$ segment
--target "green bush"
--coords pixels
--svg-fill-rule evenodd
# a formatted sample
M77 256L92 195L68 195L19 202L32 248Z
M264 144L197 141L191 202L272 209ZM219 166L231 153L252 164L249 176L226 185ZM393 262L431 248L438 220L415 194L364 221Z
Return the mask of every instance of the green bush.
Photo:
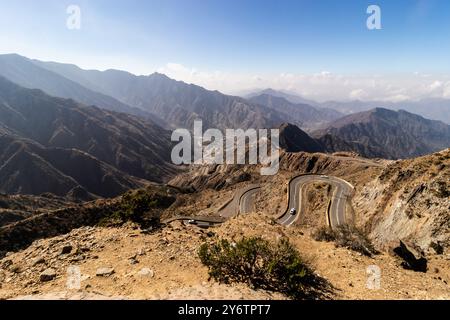
M100 224L104 226L120 225L126 222L134 222L145 228L151 227L159 225L159 209L163 209L168 207L176 200L162 192L156 192L152 190L141 189L139 190L131 191L124 194L116 209L109 216L102 220Z
M432 192L436 197L443 198L449 198L450 196L450 190L449 186L450 186L447 182L443 181L438 181L433 184Z
M321 227L314 232L313 234L313 238L317 241L322 241L331 242L336 240L336 233L330 228L326 226L322 227Z
M143 215L151 209L159 206L159 199L155 198L144 190L139 190L135 192L131 192L127 193L123 196L121 205L119 211L124 220L129 220L135 222L140 221Z
M271 291L280 292L292 298L312 298L322 293L326 283L323 279L318 278L302 260L297 250L285 238L273 244L259 237L243 238L238 243L231 243L227 240L219 240L215 242L203 244L199 250L199 256L203 264L209 268L210 277L222 283L245 283L256 289L262 289Z
M370 257L377 253L377 252L367 235L363 231L352 225L345 224L341 225L334 229L325 226L320 228L313 233L313 238L317 241L325 241L330 242L334 241L337 247L344 247L349 249L360 253Z

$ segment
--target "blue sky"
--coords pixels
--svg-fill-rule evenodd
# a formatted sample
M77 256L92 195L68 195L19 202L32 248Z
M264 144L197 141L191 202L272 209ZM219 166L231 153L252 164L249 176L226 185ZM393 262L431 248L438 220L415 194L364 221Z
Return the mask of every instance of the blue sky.
M344 75L392 75L416 73L446 75L450 74L450 1L446 0L350 0L295 0L289 1L243 0L115 0L16 0L0 2L0 53L15 52L34 58L74 63L86 68L106 69L111 68L121 68L139 74L147 74L157 70L170 71L167 67L176 65L184 71L213 74L240 75L243 82L243 75L304 74L310 75L323 72ZM66 29L66 7L71 4L80 5L82 16L81 30L74 31ZM366 29L367 8L371 4L380 5L383 30L371 30Z

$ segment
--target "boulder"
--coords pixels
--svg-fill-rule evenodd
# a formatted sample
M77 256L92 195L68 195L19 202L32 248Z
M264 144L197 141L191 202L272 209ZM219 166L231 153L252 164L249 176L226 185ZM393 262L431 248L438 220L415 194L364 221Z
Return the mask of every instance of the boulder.
M401 265L406 269L421 272L427 272L427 260L422 250L417 246L411 243L400 241L399 246L393 249L394 253L403 260Z
M107 267L105 268L101 268L97 269L96 276L101 277L108 277L114 274L115 272L114 268L111 268Z
M138 273L138 275L144 277L148 277L153 278L154 276L154 271L148 268L145 268L141 269Z
M31 265L34 266L41 264L44 264L45 263L45 259L42 257L39 256L37 257L36 258L32 260Z
M48 268L50 269L47 269L43 272L41 273L40 277L40 281L42 282L46 282L51 281L56 278L56 271L54 269Z
M71 253L71 252L73 248L71 245L64 245L61 250L61 253L62 255Z

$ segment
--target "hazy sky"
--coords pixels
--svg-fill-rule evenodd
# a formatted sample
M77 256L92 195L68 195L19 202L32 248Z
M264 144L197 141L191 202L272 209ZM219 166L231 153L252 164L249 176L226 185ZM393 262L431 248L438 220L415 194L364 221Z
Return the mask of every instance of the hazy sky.
M31 58L74 63L84 68L101 69L116 68L139 74L148 74L158 70L172 77L227 92L236 92L247 89L271 87L291 90L316 99L391 99L396 100L433 96L450 98L450 0L390 0L384 1L344 0L275 0L70 0L0 0L0 53L18 53ZM382 30L367 30L367 6L374 3L381 8ZM78 5L81 10L81 30L70 30L65 26L68 15L65 11L69 5Z

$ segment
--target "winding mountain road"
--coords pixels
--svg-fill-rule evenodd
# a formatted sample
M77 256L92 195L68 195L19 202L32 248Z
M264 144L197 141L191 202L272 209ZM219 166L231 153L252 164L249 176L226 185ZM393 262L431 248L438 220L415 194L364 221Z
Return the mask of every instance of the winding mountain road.
M215 217L183 216L175 217L164 221L163 223L169 223L175 221L182 221L186 223L194 221L196 226L204 228L211 227L215 225L221 224L227 220L240 214L250 213L250 212L254 211L254 198L260 190L260 185L251 185L244 188L237 190L234 195L232 199L219 208L217 213Z
M246 193L245 192L242 196L240 201L239 210L239 214L247 214L255 211L255 199L256 195L260 192L260 187L259 187L248 190Z
M304 174L294 178L289 182L288 207L286 211L277 219L278 223L285 226L291 226L297 222L302 214L306 213L306 187L314 183L321 182L331 185L333 193L326 213L327 215L328 224L333 228L348 222L346 214L347 204L350 200L353 193L354 187L345 180L332 176L309 174ZM194 220L197 226L204 227L208 227L220 224L235 216L252 212L255 208L255 198L260 189L260 185L250 185L235 192L233 198L220 208L217 213L217 217L175 217L164 222L167 223L177 220L185 221ZM295 208L295 215L290 212L292 208Z
M277 220L281 224L287 226L293 225L306 211L306 202L305 198L306 194L305 190L308 185L319 182L325 183L331 185L333 189L333 194L331 198L331 204L328 208L327 217L329 225L333 228L346 223L346 212L347 202L352 195L354 188L351 184L344 180L336 177L321 175L301 175L291 180L289 184L289 201L288 210ZM291 214L290 211L293 207L296 211L295 214Z
M246 187L238 190L237 190L234 195L231 201L230 201L219 209L218 214L220 217L231 218L241 213L248 213L252 211L254 203L254 198L253 198L260 189L260 185L250 185Z

